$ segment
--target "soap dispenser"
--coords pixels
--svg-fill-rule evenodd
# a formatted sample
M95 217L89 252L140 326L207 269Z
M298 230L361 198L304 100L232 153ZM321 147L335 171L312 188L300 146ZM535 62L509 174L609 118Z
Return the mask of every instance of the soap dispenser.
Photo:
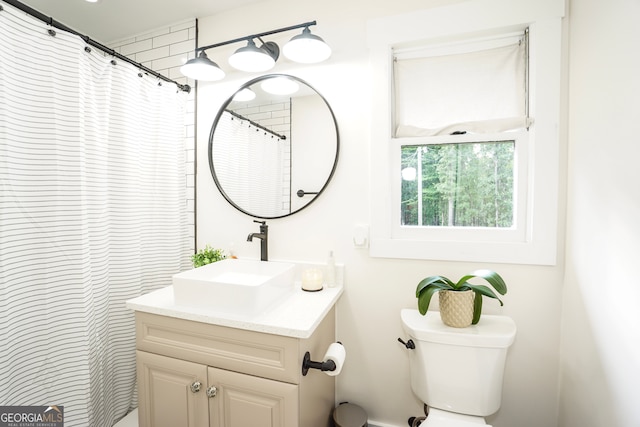
M329 256L327 260L325 280L327 287L336 287L336 275L335 260L333 255L333 251L329 251Z

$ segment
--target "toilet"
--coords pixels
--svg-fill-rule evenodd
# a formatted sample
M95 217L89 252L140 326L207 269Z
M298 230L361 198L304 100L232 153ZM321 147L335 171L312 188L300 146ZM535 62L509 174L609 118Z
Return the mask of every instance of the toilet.
M508 349L515 339L516 325L510 317L495 315L482 315L478 324L465 328L455 328L444 325L440 318L439 313L430 311L424 316L414 309L402 309L401 316L403 328L413 342L415 348L408 348L411 382L413 393L430 409L427 417L419 427L476 427L480 425L488 426L483 417L496 413L501 404L501 400L504 368Z

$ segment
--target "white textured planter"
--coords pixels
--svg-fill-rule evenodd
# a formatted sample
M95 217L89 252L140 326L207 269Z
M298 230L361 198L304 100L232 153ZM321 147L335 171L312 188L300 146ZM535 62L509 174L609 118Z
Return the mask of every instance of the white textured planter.
M474 298L475 294L473 290L463 291L452 291L442 290L438 292L439 294L440 315L444 324L452 327L461 328L467 327L472 324L474 307Z

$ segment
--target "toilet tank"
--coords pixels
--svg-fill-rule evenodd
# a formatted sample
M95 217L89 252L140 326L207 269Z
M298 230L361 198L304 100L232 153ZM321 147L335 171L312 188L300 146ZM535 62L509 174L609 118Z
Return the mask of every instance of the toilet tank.
M424 317L416 310L404 308L401 312L402 327L415 344L415 349L408 350L412 391L428 406L452 412L483 417L495 413L500 407L501 401L504 367L508 348L514 342L516 327L512 319L505 316L483 315L478 324L465 328L455 328L443 325L438 312L428 312Z

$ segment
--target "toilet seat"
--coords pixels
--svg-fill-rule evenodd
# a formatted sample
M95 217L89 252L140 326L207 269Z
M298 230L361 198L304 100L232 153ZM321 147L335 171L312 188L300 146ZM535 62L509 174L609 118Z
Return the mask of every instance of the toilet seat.
M424 422L420 423L420 427L493 427L485 423L484 418L449 412L434 408L429 408L429 414Z

